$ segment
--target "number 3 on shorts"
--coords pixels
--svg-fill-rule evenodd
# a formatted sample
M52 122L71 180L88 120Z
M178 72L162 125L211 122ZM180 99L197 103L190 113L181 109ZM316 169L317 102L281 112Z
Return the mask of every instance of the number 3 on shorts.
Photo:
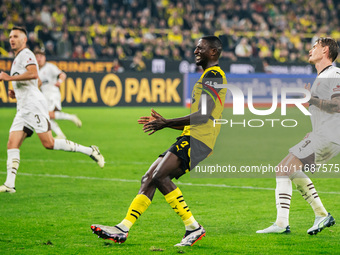
M35 117L37 120L37 124L39 124L41 122L39 117L40 116L36 114Z

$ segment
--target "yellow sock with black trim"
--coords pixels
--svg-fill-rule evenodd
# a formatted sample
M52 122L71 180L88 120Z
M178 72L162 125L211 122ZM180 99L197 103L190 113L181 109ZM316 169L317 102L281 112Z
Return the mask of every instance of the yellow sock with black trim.
M128 231L140 216L144 213L151 203L151 200L146 196L142 194L138 194L131 203L127 213L126 216L121 223L116 226L124 227L123 228L123 230Z
M197 222L193 216L185 201L183 197L183 195L179 188L177 187L176 189L164 196L166 200L175 212L180 216L183 221L183 222L187 229L195 229L199 227L199 226Z

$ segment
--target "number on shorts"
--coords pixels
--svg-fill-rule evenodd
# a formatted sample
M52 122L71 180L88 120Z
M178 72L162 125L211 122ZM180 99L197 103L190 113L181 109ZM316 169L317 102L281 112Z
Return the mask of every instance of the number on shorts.
M39 124L41 121L39 117L40 116L36 114L35 116L37 120L37 124Z

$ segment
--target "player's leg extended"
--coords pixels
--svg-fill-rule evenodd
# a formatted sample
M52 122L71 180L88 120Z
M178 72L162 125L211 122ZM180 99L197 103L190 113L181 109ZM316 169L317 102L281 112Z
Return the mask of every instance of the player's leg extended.
M125 242L128 235L128 232L132 226L140 216L144 213L151 203L156 189L156 187L152 181L152 177L154 172L158 165L162 161L162 157L159 157L150 167L144 176L142 177L140 190L130 205L127 213L124 219L120 223L115 226L107 226L95 224L92 225L91 228L95 234L104 239L109 239L115 242L121 243Z
M321 200L318 195L313 183L309 177L303 172L300 167L300 169L290 174L289 177L295 185L297 189L301 194L304 199L310 204L315 214L315 220L313 226L309 229L307 231L308 234L313 235L317 234L317 233L322 231L325 227L329 227L335 224L335 221L331 214L327 212ZM296 161L300 161L301 166L302 165L301 161L293 155Z
M313 227L306 232L312 235L316 234L326 227L334 225L336 220L326 211L315 189L314 185L308 176L302 172L303 163L295 156L291 152L282 162L282 171L278 173L277 180L276 196L277 212L277 219L274 225L264 230L257 231L257 233L285 233L289 232L289 223L288 221L290 204L290 200L292 193L290 180L292 181L305 199L311 206L315 214L315 221ZM289 185L291 189L287 189Z
M59 150L67 151L72 152L79 152L87 155L91 157L100 167L104 167L105 162L103 157L98 148L98 147L93 145L89 147L81 145L65 139L54 139L52 136L51 130L48 131L43 133L37 133L38 136L41 141L43 146L48 149Z
M77 127L81 127L82 126L82 122L77 116L73 114L69 114L61 111L55 111L54 114L54 119L59 120L68 120L73 122Z
M15 187L15 182L17 171L19 167L20 161L20 151L19 149L20 147L27 135L24 131L14 131L10 132L9 138L7 146L7 176L6 180L4 184L0 186L0 192L7 192L12 193L16 192Z
M183 170L180 168L181 160L176 155L169 151L165 156L156 169L153 175L152 179L156 186L164 196L166 200L172 208L181 218L185 226L186 232L181 242L175 246L189 246L193 245L196 241L200 240L205 235L205 231L203 227L198 224L186 203L184 199L183 195L181 191L172 181L173 177L180 176Z
M255 233L290 233L289 220L289 213L292 194L292 183L289 177L289 173L286 171L289 171L293 163L300 163L298 162L293 162L293 157L289 154L282 160L278 166L279 172L277 172L276 180L275 199L276 199L277 217L275 223L271 226L263 230L259 230Z

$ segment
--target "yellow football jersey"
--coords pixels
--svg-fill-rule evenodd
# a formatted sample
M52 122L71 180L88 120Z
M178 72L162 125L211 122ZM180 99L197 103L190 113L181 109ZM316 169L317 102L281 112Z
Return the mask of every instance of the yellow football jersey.
M227 80L223 71L220 67L216 65L206 69L194 86L192 92L191 113L196 112L200 109L200 98L203 93L207 94L207 97L213 97L215 102L215 106L210 115L209 119L206 123L202 124L198 124L185 126L183 131L182 136L186 135L191 136L207 145L209 148L213 149L218 135L220 131L221 125L213 126L214 122L214 119L221 119L224 106L225 99L227 88L217 89L214 88L214 84L227 84Z

